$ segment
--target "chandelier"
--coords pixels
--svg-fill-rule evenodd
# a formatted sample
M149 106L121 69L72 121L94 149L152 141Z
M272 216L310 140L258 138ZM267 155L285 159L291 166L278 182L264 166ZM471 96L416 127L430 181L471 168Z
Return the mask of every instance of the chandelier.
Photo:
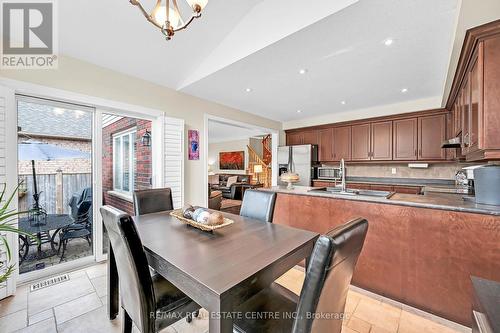
M161 30L161 32L165 35L167 40L170 40L175 33L188 27L191 22L196 18L201 17L201 12L207 4L209 0L185 0L193 10L190 18L186 21L184 21L181 15L177 4L177 0L156 0L156 4L153 10L149 14L143 7L139 0L130 0L130 4L137 6L149 22ZM166 4L162 4L163 1Z

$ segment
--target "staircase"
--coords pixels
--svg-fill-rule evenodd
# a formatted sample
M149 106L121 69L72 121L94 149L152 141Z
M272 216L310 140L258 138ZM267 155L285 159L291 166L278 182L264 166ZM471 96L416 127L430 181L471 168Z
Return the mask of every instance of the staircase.
M247 173L255 175L252 177L254 182L257 182L257 178L262 183L264 187L270 187L272 174L271 167L272 154L271 147L271 137L272 136L268 135L262 139L262 145L263 157L259 156L251 146L247 145L249 155L248 162L248 166ZM254 173L254 165L262 165L262 172L258 174L258 175Z

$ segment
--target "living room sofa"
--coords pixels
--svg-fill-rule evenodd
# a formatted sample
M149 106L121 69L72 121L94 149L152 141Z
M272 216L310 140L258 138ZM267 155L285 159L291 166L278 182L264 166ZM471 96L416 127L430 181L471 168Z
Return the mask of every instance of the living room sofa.
M250 185L251 177L250 175L245 175L223 174L218 174L210 177L209 185L212 190L221 191L224 198L236 200L242 200L242 187ZM228 178L237 176L237 181L229 186L227 186Z

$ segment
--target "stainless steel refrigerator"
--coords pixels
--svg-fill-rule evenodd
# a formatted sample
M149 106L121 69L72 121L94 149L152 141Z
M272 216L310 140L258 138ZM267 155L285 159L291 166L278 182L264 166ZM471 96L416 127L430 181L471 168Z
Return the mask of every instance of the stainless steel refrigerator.
M289 154L291 147L292 151L292 159L293 171L299 175L300 181L294 185L305 186L311 186L313 177L314 170L313 166L318 163L318 145L306 145L283 146L278 147L278 156L279 176L283 173L288 172ZM288 184L281 181L278 176L278 185L284 186Z

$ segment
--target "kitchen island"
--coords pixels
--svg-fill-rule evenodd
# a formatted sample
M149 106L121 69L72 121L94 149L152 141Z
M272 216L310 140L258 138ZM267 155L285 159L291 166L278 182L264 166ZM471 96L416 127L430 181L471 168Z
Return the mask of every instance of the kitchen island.
M277 193L273 222L325 234L336 226L358 217L366 218L369 222L369 229L365 244L353 277L354 285L470 327L472 296L471 275L500 282L500 207L475 204L462 199L462 195L453 194L429 193L423 195L395 194L388 198L357 195L352 196L316 191L309 187L296 187L291 190L279 187L263 189Z

